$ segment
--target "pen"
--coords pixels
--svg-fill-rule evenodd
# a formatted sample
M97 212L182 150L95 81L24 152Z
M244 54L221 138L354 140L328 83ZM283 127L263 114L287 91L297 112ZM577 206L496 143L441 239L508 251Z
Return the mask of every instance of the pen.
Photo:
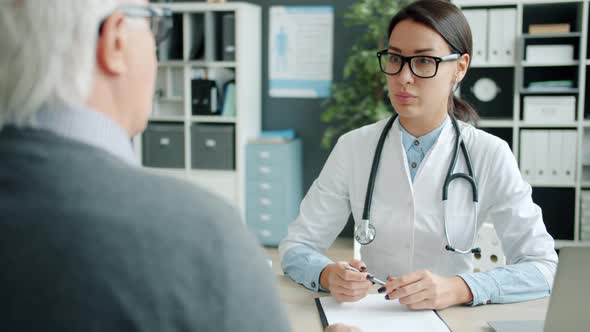
M384 286L386 283L370 274L368 274L367 279L368 280L378 284L382 286ZM344 267L346 269L355 272L360 272L359 270L347 264L345 264Z

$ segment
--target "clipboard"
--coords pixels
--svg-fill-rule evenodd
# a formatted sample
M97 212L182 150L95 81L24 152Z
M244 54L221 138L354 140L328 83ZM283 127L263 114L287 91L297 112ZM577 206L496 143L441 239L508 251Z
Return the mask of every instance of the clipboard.
M330 324L341 323L356 326L360 328L365 332L370 332L389 331L393 325L398 332L409 331L451 332L447 324L435 310L427 310L417 311L409 309L405 306L400 304L398 300L393 300L389 301L385 300L381 294L371 294L358 302L338 303L333 297L322 297L314 299L316 304L322 325L324 329Z

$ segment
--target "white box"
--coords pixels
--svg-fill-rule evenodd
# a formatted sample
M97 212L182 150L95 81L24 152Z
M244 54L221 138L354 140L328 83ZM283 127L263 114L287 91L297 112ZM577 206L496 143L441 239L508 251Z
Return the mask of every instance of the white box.
M573 61L574 57L574 46L567 44L558 44L554 45L528 45L526 48L526 59L527 63L565 63Z
M554 124L571 123L575 122L576 100L576 96L525 96L523 99L523 104L524 122L531 123L539 123Z

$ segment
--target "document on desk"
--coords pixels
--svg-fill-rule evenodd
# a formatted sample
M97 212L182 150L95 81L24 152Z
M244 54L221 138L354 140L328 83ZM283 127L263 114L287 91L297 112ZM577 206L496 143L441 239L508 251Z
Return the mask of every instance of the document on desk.
M399 303L398 300L385 300L383 295L379 294L371 294L357 302L339 303L332 297L326 297L316 298L316 303L324 328L331 324L340 323L359 327L364 332L397 331L395 332L416 331L443 332L450 332L450 330L444 321L432 310L426 310L414 311Z

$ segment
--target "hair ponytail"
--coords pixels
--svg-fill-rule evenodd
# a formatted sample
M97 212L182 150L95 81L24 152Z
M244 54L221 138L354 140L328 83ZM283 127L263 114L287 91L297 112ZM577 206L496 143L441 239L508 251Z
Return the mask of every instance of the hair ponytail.
M479 120L479 116L472 106L467 102L451 93L449 103L449 112L459 120L469 123L477 127Z

